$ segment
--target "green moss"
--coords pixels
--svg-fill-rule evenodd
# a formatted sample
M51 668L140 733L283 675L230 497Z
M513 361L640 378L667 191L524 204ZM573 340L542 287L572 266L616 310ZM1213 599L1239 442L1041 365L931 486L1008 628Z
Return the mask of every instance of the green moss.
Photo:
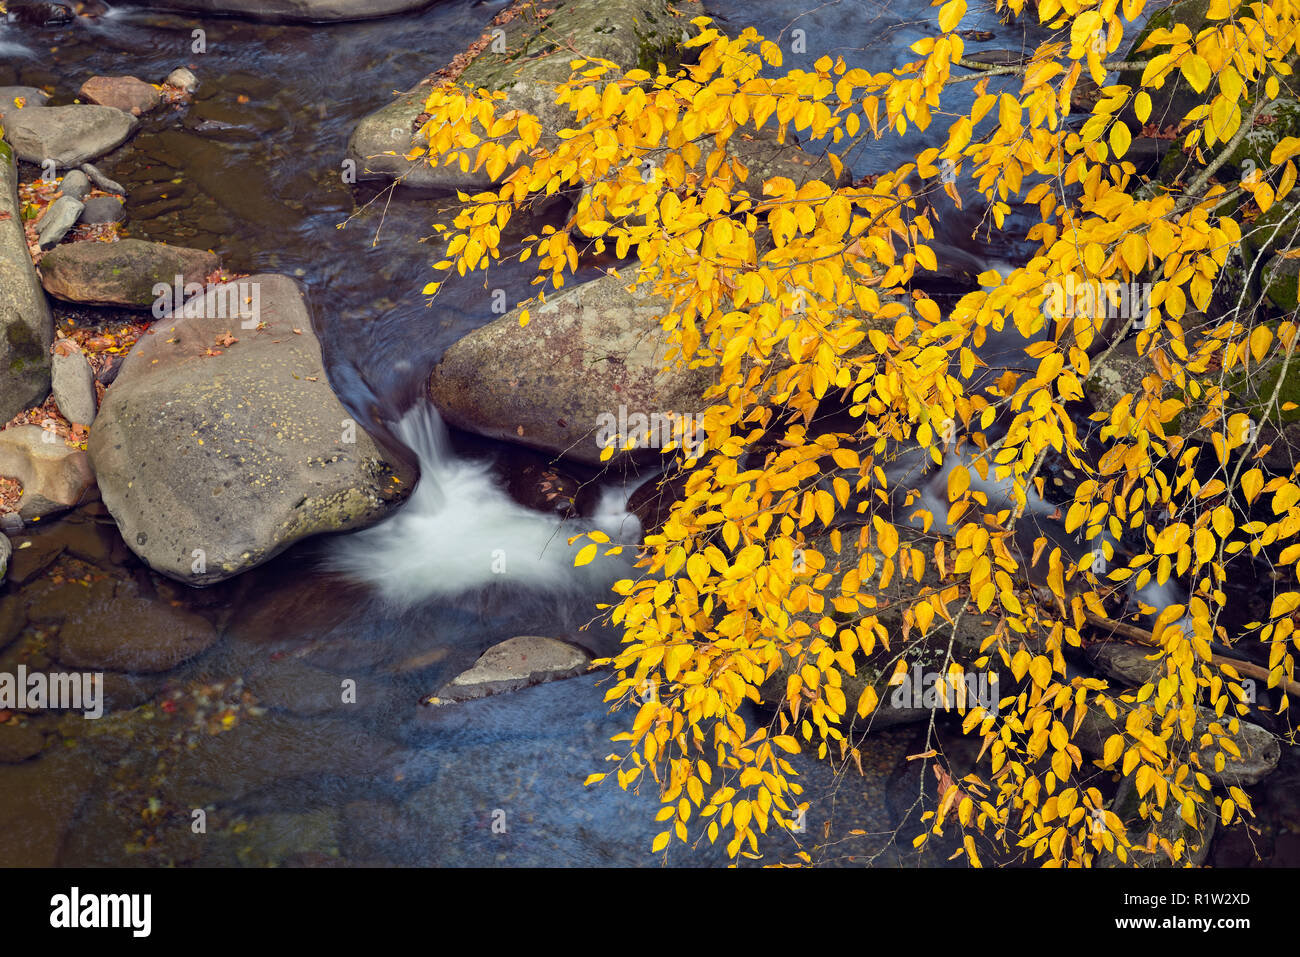
M1268 283L1265 289L1265 294L1272 304L1285 313L1293 313L1297 308L1297 277L1295 273L1280 272L1273 275L1272 281Z
M6 163L12 167L14 163L12 148L4 141L0 139L0 157L3 157Z
M638 32L637 36L638 40L637 68L644 70L652 75L657 75L658 63L663 63L671 74L681 66L683 51L678 43L666 41L662 34L642 34Z
M1233 405L1259 422L1263 420L1265 408L1277 384L1283 363L1279 359L1248 377L1240 371L1230 374L1224 386L1233 396ZM1276 426L1300 420L1300 364L1292 363L1279 392L1277 406L1267 421ZM1281 411L1289 403L1293 403L1298 407L1287 411Z
M39 363L43 357L43 351L40 344L26 323L16 316L6 328L5 335L10 354L10 370L16 373L21 373L32 363Z

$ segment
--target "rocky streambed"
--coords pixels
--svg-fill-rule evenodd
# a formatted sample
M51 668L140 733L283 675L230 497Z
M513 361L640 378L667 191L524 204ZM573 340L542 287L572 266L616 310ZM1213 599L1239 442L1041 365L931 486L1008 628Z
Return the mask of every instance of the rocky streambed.
M703 390L700 377L657 373L661 349L633 329L656 303L627 297L616 280L595 278L534 315L527 340L504 304L527 297L528 268L493 272L495 287L451 284L431 307L419 294L437 250L424 240L453 205L445 190L482 184L404 161L431 71L477 49L466 76L531 105L569 55L554 39L581 38L584 51L626 61L677 57L684 13L656 0L555 0L548 15L502 3L176 2L165 13L95 5L16 18L1 33L0 268L1 357L0 512L0 674L102 673L101 715L0 700L0 865L646 864L656 797L581 786L627 718L609 713L588 662L617 648L617 635L589 625L600 583L563 580L565 536L585 522L634 536L664 502L632 456L622 477L601 473L591 425L616 393L627 402L674 407ZM939 780L906 759L933 746L924 707L891 729L873 729L861 766L797 761L812 808L806 824L828 863L941 865L957 844L939 840L918 855L909 844ZM828 51L879 69L935 28L924 5L857 6L805 16L794 65ZM1282 862L1295 852L1294 766L1261 733L1249 776L1266 818L1261 856ZM748 159L797 177L830 177L814 156L759 140ZM460 431L416 442L401 414L427 395ZM713 11L777 36L803 10L777 5L759 12L717 4ZM469 527L422 523L436 480L445 499L467 502ZM378 575L345 574L349 534L365 527ZM954 769L975 767L976 755L948 721L936 730ZM987 15L985 49L1035 43ZM392 601L384 577L423 577L420 601ZM792 841L774 833L762 848L769 861L790 858ZM891 161L868 146L852 171L859 176ZM722 863L708 845L672 863ZM186 312L187 285L202 287L208 308ZM936 277L958 291L962 276Z

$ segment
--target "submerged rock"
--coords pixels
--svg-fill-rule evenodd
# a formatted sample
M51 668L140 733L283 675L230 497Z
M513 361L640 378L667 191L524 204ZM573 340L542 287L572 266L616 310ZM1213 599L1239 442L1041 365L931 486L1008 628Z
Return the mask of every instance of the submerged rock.
M13 764L25 761L37 755L44 749L45 735L30 725L14 725L6 723L0 725L0 763Z
M47 755L38 760L0 768L0 867L52 867L57 863L64 836L85 795L94 785L95 777L82 755L59 751Z
M521 329L517 310L472 332L451 346L431 376L430 391L434 403L450 423L481 435L513 442L598 465L604 439L638 432L638 415L663 426L669 413L694 416L703 410L702 394L712 381L710 372L683 368L664 370L668 339L655 320L669 308L664 299L625 290L635 273L630 270L614 276L606 276L550 298L546 304L532 308L529 326Z
M76 19L73 10L67 5L49 0L32 0L28 2L20 0L8 4L8 18L12 22L33 26L48 26L64 24Z
M43 401L50 390L50 363L49 350L53 340L53 321L28 250L17 192L17 176L12 154L7 145L0 140L0 424L20 412Z
M296 541L320 533L358 528L376 522L409 493L414 475L394 457L380 449L343 407L329 386L307 306L295 281L282 275L260 275L210 289L204 315L160 320L134 347L104 399L88 442L105 502L129 547L155 570L192 585L223 580L269 560Z
M518 690L540 683L574 676L586 670L591 659L585 652L568 643L547 637L519 636L500 643L490 648L475 662L474 666L441 688L427 703L438 705L464 701Z
M59 167L74 167L110 151L126 141L135 130L139 122L129 114L111 107L83 104L51 107L30 107L10 114L5 121L5 135L20 160L39 165L50 159Z
M177 276L183 277L183 284L200 283L220 267L220 259L212 252L134 239L126 239L111 243L91 242L70 243L52 251L41 260L42 285L50 295L69 301L97 305L111 305L142 308L151 306L159 297L154 287L161 284L172 290Z
M206 619L160 601L119 595L106 601L91 602L68 617L59 631L57 657L61 663L71 668L151 673L166 671L199 654L217 642L217 632Z

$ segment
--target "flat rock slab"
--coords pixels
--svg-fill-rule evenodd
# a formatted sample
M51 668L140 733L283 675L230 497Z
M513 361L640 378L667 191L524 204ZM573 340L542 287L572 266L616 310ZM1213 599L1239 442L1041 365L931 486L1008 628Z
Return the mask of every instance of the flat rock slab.
M359 528L379 520L409 493L415 476L374 442L344 408L329 386L308 309L296 282L282 275L265 274L210 288L202 315L159 320L136 344L104 398L90 435L89 448L104 500L128 546L157 571L189 584L202 585L225 579L267 561L297 541L315 534ZM235 311L245 305L254 318L243 320ZM258 329L241 327L261 319Z
M7 144L0 140L0 422L6 422L18 413L43 401L50 391L50 349L53 339L53 321L28 249L17 191L18 179L12 153Z
M521 329L516 310L470 333L452 345L431 375L430 392L434 404L453 425L493 438L511 441L592 464L601 463L602 442L626 432L629 439L637 434L636 415L665 424L668 412L692 417L704 411L703 391L714 382L710 370L664 369L669 343L657 320L669 307L664 299L626 290L635 267L616 276L605 276L555 296L531 310L530 325Z
M38 165L52 159L59 167L73 167L107 153L127 140L137 128L138 121L129 114L111 107L86 104L50 107L29 107L9 115L5 122L5 137L21 160Z
M183 284L204 282L204 278L220 268L220 259L212 252L134 239L124 239L114 243L86 242L69 243L54 249L41 259L42 284L47 292L57 298L78 303L142 308L150 306L160 298L156 287L161 284L171 291L178 275L183 277Z
M0 475L17 479L23 485L23 495L20 501L20 515L27 520L72 507L88 499L94 482L94 475L87 452L69 446L54 434L36 425L18 425L0 432Z
M101 602L92 602L64 622L58 637L58 661L71 668L147 673L166 671L201 653L217 641L217 632L206 619L159 601L120 596Z
M514 691L544 682L570 677L584 672L591 660L584 651L568 643L551 638L535 636L519 636L500 643L487 650L470 669L455 678L426 701L430 704L439 705L469 700Z

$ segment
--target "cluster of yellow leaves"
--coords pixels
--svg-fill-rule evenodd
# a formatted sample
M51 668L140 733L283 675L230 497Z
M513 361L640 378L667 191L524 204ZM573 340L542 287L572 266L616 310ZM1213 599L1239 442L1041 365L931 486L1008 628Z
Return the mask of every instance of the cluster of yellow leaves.
M936 567L945 585L919 594L907 614L910 641L956 626L967 605L992 622L979 665L1000 661L1017 683L996 714L971 708L963 729L984 739L992 778L947 784L931 833L955 815L973 864L975 829L1046 864L1088 864L1100 850L1132 853L1123 825L1084 778L1096 770L1072 740L1090 708L1123 723L1095 766L1134 776L1144 811L1174 805L1190 821L1209 786L1202 760L1221 771L1246 703L1238 674L1212 661L1210 640L1235 641L1220 624L1228 566L1240 552L1282 547L1282 565L1299 561L1300 505L1297 476L1265 477L1256 432L1230 409L1229 373L1291 358L1297 326L1212 322L1203 314L1242 225L1222 212L1224 199L1248 193L1262 212L1292 191L1299 141L1284 140L1249 184L1213 184L1207 174L1181 191L1137 196L1124 108L1146 121L1153 106L1147 90L1108 84L1090 117L1071 123L1071 92L1085 72L1099 85L1146 0L1040 0L1038 15L1058 33L1035 52L1016 91L989 92L990 77L976 83L974 105L951 122L944 142L863 186L753 178L742 157L755 130L796 131L840 175L844 150L865 136L899 136L942 115L942 95L963 55L964 0L948 0L938 13L942 35L913 45L920 60L878 75L824 56L812 69L767 75L782 51L750 30L730 39L698 17L693 63L657 74L579 58L555 98L574 114L569 127L546 139L536 118L501 106L502 95L441 86L428 98L425 134L430 161L485 170L496 185L465 200L437 269L465 274L501 259L501 234L514 212L559 191L578 198L569 223L527 238L519 258L537 260L537 283L558 289L586 253L637 257L637 288L666 296L674 360L719 370L704 419L707 441L690 461L684 496L641 550L642 578L618 582L610 617L626 633L608 700L638 706L616 759L622 788L652 778L663 802L656 851L697 832L737 853L758 854L758 835L796 820L801 790L787 756L812 743L820 755L851 750L840 723L877 707L875 691L846 701L843 678L855 674L855 657L894 640L877 618L876 590ZM1157 88L1176 70L1212 98L1182 119L1192 153L1232 141L1253 106L1278 97L1300 29L1293 0L1251 4L1212 0L1213 27L1154 31L1141 86ZM948 314L908 285L917 268L936 269L932 226L915 194L943 165L969 169L999 228L1014 203L1037 211L1038 255L1006 276L992 272ZM1191 599L1162 613L1155 634L1164 675L1133 694L1109 694L1104 680L1067 678L1063 652L1115 587L1177 576L1191 582ZM1105 309L1044 310L1051 284L1150 283L1149 314L1136 348L1151 366L1140 390L1099 415L1105 454L1089 459L1067 408L1095 372ZM1104 574L1046 546L1053 607L1029 599L1012 536L1046 455L1054 450L1082 474L1064 517L1067 533L1141 536L1146 548ZM929 551L899 536L885 467L909 448L937 463L959 445L970 459L950 472L947 516L926 516L955 530ZM1034 370L971 388L985 336L1013 324L1029 340ZM1251 626L1271 646L1270 688L1292 677L1299 590L1280 593L1268 622ZM1164 428L1196 400L1206 403L1215 477L1197 479L1200 451ZM795 663L774 725L751 729L740 710L784 662ZM843 401L860 424L851 432L817 432L812 415L829 396ZM857 566L830 588L844 520L856 523ZM982 489L991 481L1012 484L1016 508L995 509ZM1238 524L1238 514L1268 497L1275 521ZM1236 788L1218 809L1225 822L1251 805ZM605 539L594 535L578 559L590 562ZM1219 719L1196 735L1198 706Z

